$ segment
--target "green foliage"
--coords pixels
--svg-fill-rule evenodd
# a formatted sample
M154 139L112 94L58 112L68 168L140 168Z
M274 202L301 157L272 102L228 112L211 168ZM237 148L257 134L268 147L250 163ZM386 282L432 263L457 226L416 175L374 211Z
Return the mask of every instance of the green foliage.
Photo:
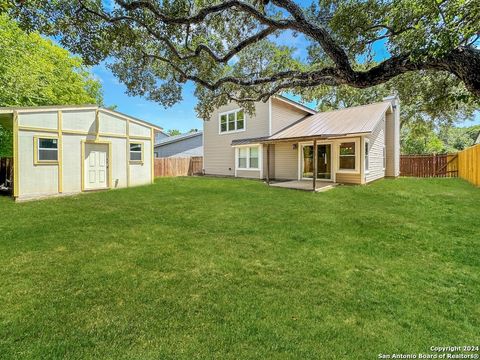
M401 150L402 154L421 154L444 153L453 153L464 149L473 145L480 130L480 125L468 127L460 127L444 126L434 129L424 124L409 124L401 129Z
M91 75L79 57L74 57L67 51L56 45L52 41L42 38L38 33L27 33L20 29L15 22L11 20L5 15L0 15L0 107L11 106L31 106L81 104L103 104L101 83ZM12 147L11 132L0 127L0 156L12 156Z
M48 359L169 359L188 360L211 359L282 359L361 360L378 358L379 353L426 353L433 344L479 344L480 250L478 234L480 190L459 179L411 179L381 180L366 186L341 186L320 194L291 190L270 188L258 181L201 177L159 178L154 185L18 204L5 197L0 197L0 320L0 358L29 360Z
M196 82L197 114L207 120L215 108L237 99L251 113L253 100L265 100L271 95L285 91L301 93L311 91L318 97L324 86L338 86L348 83L360 88L382 84L400 74L406 74L384 89L397 89L404 92L405 111L410 111L412 121L430 121L422 118L424 112L437 121L451 121L451 114L443 115L442 110L459 106L453 116L469 112L473 101L457 78L439 72L447 71L461 79L472 93L479 95L477 65L480 61L477 38L480 25L480 1L451 0L447 1L417 0L382 1L378 0L328 0L312 1L309 7L292 0L278 1L246 0L219 11L211 9L213 5L226 4L220 0L195 0L115 2L116 7L99 0L65 1L31 0L11 11L25 28L38 29L49 35L57 36L62 45L83 57L88 64L108 59L113 72L127 87L129 94L143 96L168 107L182 100L182 84L190 80ZM384 46L391 57L381 64L375 62L375 44ZM277 39L278 34L293 38L290 44ZM308 58L296 56L306 48L308 43ZM419 70L424 72L414 75L407 72ZM379 88L372 92L389 92ZM294 41L299 33L302 41ZM416 99L405 101L407 95Z
M167 134L170 136L180 135L181 133L181 131L177 129L171 129L167 131Z
M401 118L402 126L409 124L431 126L448 126L472 118L476 109L480 108L480 100L466 90L464 85L451 74L439 72L422 71L417 73L408 73L400 76L386 83L366 89L358 89L348 86L332 87L322 86L311 89L298 89L297 93L307 101L317 101L320 110L327 110L360 105L380 101L385 97L395 93L399 96L401 103Z
M13 135L11 130L5 129L0 125L0 158L5 157L12 157L13 153Z
M50 40L45 39L36 33L26 33L18 27L14 21L8 19L7 15L0 15L0 84L0 106L30 106L53 105L82 104L102 104L101 83L90 74L80 58L74 57L67 51L56 45Z

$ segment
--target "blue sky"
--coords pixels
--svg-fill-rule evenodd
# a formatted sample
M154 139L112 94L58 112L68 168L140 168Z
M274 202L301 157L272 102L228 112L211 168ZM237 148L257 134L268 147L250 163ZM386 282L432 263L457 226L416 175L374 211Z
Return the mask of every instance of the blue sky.
M202 129L203 125L202 120L198 119L194 109L197 103L197 100L194 95L194 86L191 82L187 82L183 87L183 100L179 103L170 108L166 109L162 106L156 103L141 97L134 97L126 95L126 87L118 81L104 63L93 68L93 72L102 83L104 92L104 101L107 106L112 105L116 105L118 110L127 114L146 120L162 127L166 130L173 129L177 129L184 133L192 129ZM278 36L275 40L278 44L287 45L298 49L294 54L295 57L305 59L306 55L306 51L305 47L306 41L303 36L295 36L289 31L285 31ZM388 58L389 54L384 43L378 42L375 46L376 60L379 61ZM468 121L458 126L470 126L474 124L480 124L480 112L477 112L474 121ZM311 107L315 107L315 103L306 104ZM286 95L295 100L299 99L288 95Z

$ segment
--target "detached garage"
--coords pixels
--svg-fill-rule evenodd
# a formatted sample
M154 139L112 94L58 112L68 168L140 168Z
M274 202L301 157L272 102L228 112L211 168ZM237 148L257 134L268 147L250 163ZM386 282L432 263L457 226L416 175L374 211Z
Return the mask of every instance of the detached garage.
M13 129L13 197L19 200L63 194L70 194L88 191L127 187L152 183L154 178L153 151L155 132L163 129L154 125L118 112L94 106L63 106L57 107L0 108L0 124L4 127Z

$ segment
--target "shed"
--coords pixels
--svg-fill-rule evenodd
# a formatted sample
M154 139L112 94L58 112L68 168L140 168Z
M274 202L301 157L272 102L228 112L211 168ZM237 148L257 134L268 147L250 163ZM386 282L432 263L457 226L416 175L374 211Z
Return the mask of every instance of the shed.
M127 187L152 183L154 179L153 148L155 133L162 130L160 127L122 113L93 105L83 106L61 106L0 108L0 125L13 129L13 197L19 200L99 190Z

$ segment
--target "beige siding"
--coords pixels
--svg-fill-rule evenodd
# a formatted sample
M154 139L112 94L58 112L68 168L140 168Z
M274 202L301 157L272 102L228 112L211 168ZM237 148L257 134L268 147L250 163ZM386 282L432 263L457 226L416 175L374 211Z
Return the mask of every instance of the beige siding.
M95 133L96 131L95 110L78 110L74 111L62 111L62 126L63 130L69 130L86 132L91 133Z
M19 114L18 118L18 122L19 126L38 128L43 128L56 130L58 126L57 114L56 110L51 112L31 113L23 113Z
M20 130L18 136L19 141L18 142L19 149L18 153L19 159L19 182L18 182L20 193L19 195L26 196L38 196L56 194L58 191L58 164L50 164L34 165L34 136L56 136L52 133L44 133Z
M237 177L248 178L259 179L260 177L260 171L252 170L237 170Z
M368 182L376 180L385 176L385 171L383 167L383 149L385 142L385 120L382 120L377 126L375 130L371 134L365 137L369 140L369 171L365 173L365 181Z
M122 118L106 113L100 112L99 115L99 131L102 133L114 134L125 135L126 133L126 120Z
M386 176L391 177L395 177L399 176L400 170L400 106L399 101L395 99L391 101L396 107L393 113L387 111L386 118L386 122L385 126L386 138L385 142L386 146Z
M142 185L150 183L151 155L151 150L150 141L145 141L141 143L143 143L144 153L144 159L143 163L137 164L130 164L130 186L135 186Z
M75 135L63 135L63 191L67 193L81 192L81 142L87 139L94 140L95 136Z
M129 135L132 136L150 137L150 129L149 127L138 124L137 123L129 122L130 125L129 130Z
M122 138L117 138L101 137L100 140L105 141L110 141L112 145L112 188L120 188L127 187L127 156L126 152L127 140ZM150 169L150 164L146 162L146 166ZM144 173L145 179L147 179L146 175ZM146 153L147 157L148 155L147 151Z
M272 98L272 112L271 121L272 121L271 128L271 134L275 134L277 132L308 115L308 113L292 105L286 103L278 99Z
M238 109L238 105L234 103L222 107L213 113L210 120L204 122L204 169L206 174L234 176L235 172L235 151L231 144L232 140L266 136L268 135L269 117L268 110L269 108L268 103L258 102L255 107L255 114L252 116L245 114L245 131L219 134L219 114L228 111Z
M361 184L361 175L360 173L356 174L352 173L338 173L337 171L336 177L336 181L337 183L356 184Z
M294 143L286 142L288 143L279 143L275 144L275 178L281 180L294 179L298 179L298 150L293 148Z

